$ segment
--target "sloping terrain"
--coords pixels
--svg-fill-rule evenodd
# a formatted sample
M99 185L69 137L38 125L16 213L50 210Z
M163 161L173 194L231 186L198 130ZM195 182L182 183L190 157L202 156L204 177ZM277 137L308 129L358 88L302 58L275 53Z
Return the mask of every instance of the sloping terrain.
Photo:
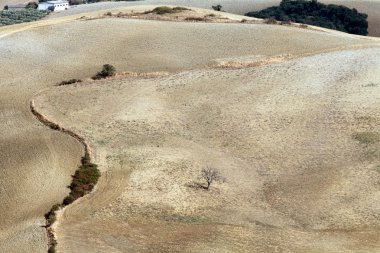
M228 12L243 15L250 11L254 11L277 5L282 1L278 0L254 0L256 1L248 0L210 0L206 1L202 0L145 0L140 2L102 2L94 4L75 6L67 11L53 14L49 18L59 17L63 16L76 14L122 7L125 6L161 4L162 5L175 5L186 6L210 9L212 5L222 4L224 10ZM321 2L328 4L333 4L344 5L351 8L356 8L357 10L368 14L369 29L368 30L370 36L375 36L380 37L380 0L360 0L356 1L350 0L321 0Z
M38 96L37 101L43 111L62 125L71 126L91 140L96 150L97 159L103 170L103 177L94 193L69 206L61 216L56 229L60 252L193 252L319 252L376 252L380 249L378 210L379 188L380 142L362 143L353 137L356 133L370 132L378 135L380 118L378 107L380 101L379 48L371 48L327 53L255 68L231 70L220 69L196 70L153 79L132 79L94 82L51 90ZM200 170L206 164L218 168L226 179L225 183L216 185L208 192L196 187Z
M38 122L30 112L28 103L35 96L38 107L56 121L87 138L94 149L103 174L95 192L67 207L56 227L59 249L63 252L138 252L177 251L212 252L216 249L232 252L278 248L299 250L320 248L324 249L371 250L377 247L377 224L373 217L377 207L375 185L376 180L377 142L368 146L360 145L350 137L356 131L375 131L378 116L373 108L376 102L378 56L377 41L332 31L317 31L290 27L255 24L218 24L166 22L114 18L79 20L77 15L0 28L1 88L0 121L2 126L0 172L0 252L46 252L47 246L43 215L52 205L61 201L68 191L67 186L83 152L82 147L72 138L50 130ZM123 80L85 84L79 87L53 87L60 81L75 78L84 79L94 74L105 63L110 63L120 71L148 72L167 71L171 76L142 80ZM217 166L228 180L207 192L191 187L197 178L200 168L207 164ZM252 67L257 60L260 64L279 63L256 68L235 70L215 69L219 63ZM347 203L340 203L338 174L347 179ZM330 167L337 170L330 182L311 177L316 174L330 178ZM366 179L366 185L353 198L353 190ZM314 201L305 201L313 195L322 208L316 210ZM308 183L305 194L300 189L299 182ZM331 206L343 209L342 213L332 214ZM373 243L366 247L361 240L364 236ZM285 131L284 126L291 126L293 131ZM308 110L304 116L299 109ZM302 153L306 147L311 153ZM355 125L364 122L362 128Z

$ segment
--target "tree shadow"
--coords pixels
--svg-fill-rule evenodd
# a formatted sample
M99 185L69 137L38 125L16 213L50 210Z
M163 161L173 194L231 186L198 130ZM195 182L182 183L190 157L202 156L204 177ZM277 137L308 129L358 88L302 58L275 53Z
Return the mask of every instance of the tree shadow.
M196 182L192 181L194 182L190 182L186 184L187 187L198 190L207 190L207 187L200 183Z

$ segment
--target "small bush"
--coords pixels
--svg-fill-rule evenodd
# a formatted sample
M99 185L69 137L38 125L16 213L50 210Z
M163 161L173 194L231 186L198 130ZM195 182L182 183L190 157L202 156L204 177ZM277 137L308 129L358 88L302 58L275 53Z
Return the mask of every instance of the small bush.
M104 66L103 64L103 69L94 76L92 78L93 80L97 80L102 79L113 76L115 75L116 71L115 67L109 64L105 64Z
M277 24L277 22L275 18L271 17L271 18L266 19L265 18L264 23L269 24Z
M372 144L377 142L380 141L380 134L373 132L359 132L354 134L353 133L353 138L363 144Z
M174 13L173 9L169 7L165 6L160 6L162 7L156 7L155 10L154 8L152 12L157 14L160 15L171 13Z
M70 204L74 202L75 200L75 198L71 195L69 195L65 197L63 201L63 205L65 205L65 206Z
M177 12L179 11L183 11L190 10L190 9L183 7L174 7L173 10Z
M57 204L53 205L51 209L45 214L45 217L47 221L47 226L51 226L55 221L56 220L56 216L55 212L62 206L60 204Z
M37 9L38 8L38 4L35 2L29 2L26 6L27 9Z
M223 8L222 5L218 4L219 5L212 6L212 9L216 11L222 11Z
M51 241L49 246L48 253L56 253L56 249L57 241L53 238L51 238Z
M71 80L63 81L57 85L60 86L67 85L76 83L81 82L83 81L79 79L69 79Z
M48 252L49 253L56 253L56 247L57 246L53 245L49 247Z
M182 7L175 7L173 8L165 6L161 6L153 9L152 11L146 13L154 13L160 15L175 13L181 12L182 11L189 10L189 9Z

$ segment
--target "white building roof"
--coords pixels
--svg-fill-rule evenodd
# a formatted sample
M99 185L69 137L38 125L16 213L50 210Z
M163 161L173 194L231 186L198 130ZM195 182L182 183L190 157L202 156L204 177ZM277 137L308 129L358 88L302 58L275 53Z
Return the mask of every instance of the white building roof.
M68 4L68 1L48 1L45 3L54 4Z

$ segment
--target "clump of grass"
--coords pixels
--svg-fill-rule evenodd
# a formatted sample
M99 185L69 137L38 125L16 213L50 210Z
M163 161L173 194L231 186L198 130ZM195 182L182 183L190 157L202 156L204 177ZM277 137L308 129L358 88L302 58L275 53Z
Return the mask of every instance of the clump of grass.
M189 9L182 7L175 7L173 8L166 6L155 7L152 11L145 12L148 13L154 13L160 15L176 13L184 11Z
M380 84L374 83L369 83L365 85L362 86L365 87L376 87L380 85Z
M279 23L282 25L291 25L291 21L289 20L284 20Z
M358 132L353 134L353 138L363 144L372 144L377 142L380 141L380 134L375 132Z
M277 24L277 20L275 18L271 17L272 18L265 19L264 22L266 24Z
M68 85L80 82L82 82L82 80L78 79L71 79L69 80L60 82L58 85L59 86Z
M108 143L108 141L103 139L99 140L96 142L100 145L104 145Z

